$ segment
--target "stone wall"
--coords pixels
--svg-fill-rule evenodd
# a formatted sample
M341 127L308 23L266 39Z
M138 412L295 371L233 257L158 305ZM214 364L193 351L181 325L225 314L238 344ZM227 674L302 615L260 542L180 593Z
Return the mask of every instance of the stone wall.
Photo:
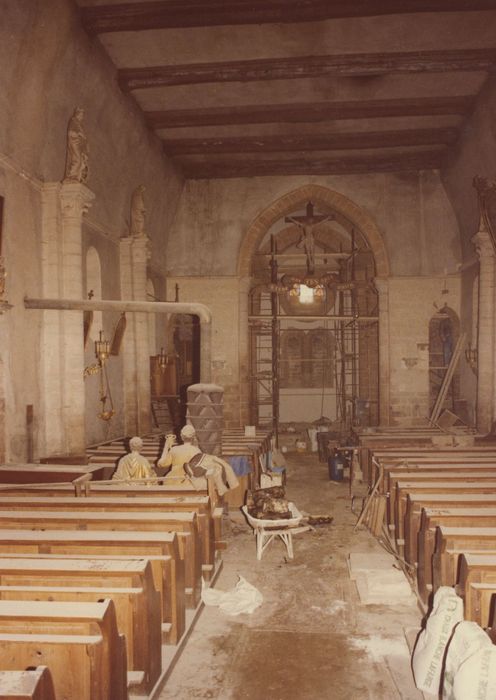
M35 457L63 450L67 437L62 434L61 421L69 399L61 396L60 372L64 346L66 365L73 357L70 342L79 344L79 339L64 337L56 320L60 313L24 310L23 297L43 297L43 276L47 271L42 245L42 220L49 236L51 224L44 199L48 183L59 183L64 176L67 123L76 105L84 108L84 129L88 139L90 171L86 186L95 195L91 208L84 216L82 249L74 263L83 276L86 247L93 245L100 256L102 275L102 297L110 299L121 298L118 239L129 234L131 194L139 184L145 184L146 232L151 240L151 271L156 289L163 295L166 243L183 183L162 152L161 143L151 134L134 102L120 92L115 77L115 70L95 40L91 40L82 29L72 0L20 0L3 7L0 31L0 58L3 69L0 78L0 195L5 198L2 251L7 265L7 297L13 308L0 317L1 338L0 365L4 370L0 383L0 407L7 405L0 444L5 446L0 458L18 462L26 459L26 405L34 405ZM86 407L77 411L78 428L84 428L86 442L95 442L123 433L123 416L116 416L108 427L95 417L95 387L86 384ZM115 404L120 403L123 379L121 360L116 358L108 365ZM115 319L104 315L104 331L110 336ZM94 360L90 345L81 364ZM54 412L44 409L48 390ZM55 357L46 342L59 348ZM82 325L82 312L75 312Z

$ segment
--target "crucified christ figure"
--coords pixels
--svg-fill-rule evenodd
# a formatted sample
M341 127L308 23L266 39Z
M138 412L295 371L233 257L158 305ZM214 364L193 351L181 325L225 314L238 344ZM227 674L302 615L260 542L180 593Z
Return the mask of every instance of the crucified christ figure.
M306 209L306 215L293 217L289 216L285 218L286 222L295 224L302 229L302 234L296 248L304 248L307 260L307 271L309 275L313 275L315 271L315 240L313 232L316 227L325 222L334 218L332 215L315 215L312 202L308 202Z

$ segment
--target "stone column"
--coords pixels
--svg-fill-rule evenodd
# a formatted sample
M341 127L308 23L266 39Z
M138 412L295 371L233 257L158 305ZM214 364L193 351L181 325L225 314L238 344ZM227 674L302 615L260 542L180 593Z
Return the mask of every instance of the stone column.
M148 328L147 313L133 313L128 316L124 346L124 426L127 434L143 434L150 431L151 392L150 387L150 350L148 342ZM130 300L146 300L147 274L147 262L149 258L149 240L147 236L128 236L120 240L121 297Z
M86 446L85 429L85 413L84 362L83 311L71 311L62 313L63 361L62 373L64 378L62 389L63 428L66 436L66 454L84 454ZM96 196L84 184L76 182L63 182L60 192L61 214L62 273L61 288L63 298L83 299L83 291L82 219Z
M43 322L41 334L41 357L40 368L43 405L41 412L39 449L41 456L60 455L83 455L86 446L85 431L83 316L81 311L61 312L45 311L43 315ZM44 297L81 299L83 294L82 277L82 221L94 198L94 194L83 183L67 181L63 183L45 183L42 192L42 288Z
M386 426L390 424L390 345L389 322L389 281L385 278L375 278L374 283L378 293L379 326L379 421L381 426Z
M491 430L494 417L494 404L495 346L495 252L489 234L481 224L481 229L472 239L479 257L480 264L479 283L478 341L478 371L477 394L476 423L479 432L487 432Z

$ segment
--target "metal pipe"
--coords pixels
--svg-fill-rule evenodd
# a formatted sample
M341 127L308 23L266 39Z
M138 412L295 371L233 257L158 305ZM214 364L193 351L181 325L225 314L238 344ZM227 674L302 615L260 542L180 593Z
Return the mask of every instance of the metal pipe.
M283 320L305 320L309 321L316 320L345 321L354 322L352 321L363 322L378 321L379 317L377 316L363 316L341 315L289 315L279 314L276 318ZM249 320L265 320L270 321L272 317L267 315L249 315Z
M86 311L84 310L126 312L178 314L191 314L199 317L201 326L201 362L200 373L202 382L209 382L211 378L212 336L211 327L212 315L210 310L205 304L190 302L133 301L117 300L103 300L93 299L89 300L69 299L37 299L24 297L24 304L26 309L31 309L67 311Z

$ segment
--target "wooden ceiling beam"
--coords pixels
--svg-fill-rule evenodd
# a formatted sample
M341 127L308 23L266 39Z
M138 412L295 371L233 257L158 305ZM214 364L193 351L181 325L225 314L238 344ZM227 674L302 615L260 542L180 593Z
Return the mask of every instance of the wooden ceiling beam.
M171 156L194 154L233 153L253 153L342 150L439 145L452 145L457 140L458 130L453 127L428 129L409 129L390 131L334 133L336 134L272 136L204 138L186 139L165 139L163 143L165 152Z
M309 56L195 64L157 66L119 69L118 78L121 88L126 90L210 83L241 82L322 77L327 76L369 76L389 74L446 72L453 71L494 71L496 66L496 49L469 49L465 50L446 50L410 52L346 54L330 56Z
M442 165L445 152L436 150L410 154L391 154L383 155L305 159L300 158L279 160L258 159L248 160L240 158L209 160L199 163L180 158L174 159L187 179L216 179L246 177L298 175L330 175L429 170L439 169Z
M89 6L80 9L82 20L87 31L92 34L126 31L138 31L151 29L274 23L288 23L318 21L340 18L365 17L391 14L481 11L496 9L496 0L354 0L348 3L341 0L267 0L203 0L156 0L152 1Z
M165 110L144 112L148 123L153 129L168 128L267 123L280 123L326 122L334 120L433 115L463 115L468 113L473 106L474 96L455 96L450 97L416 98L404 98L385 100L360 100L340 102L302 103L274 105L253 105L175 110Z

